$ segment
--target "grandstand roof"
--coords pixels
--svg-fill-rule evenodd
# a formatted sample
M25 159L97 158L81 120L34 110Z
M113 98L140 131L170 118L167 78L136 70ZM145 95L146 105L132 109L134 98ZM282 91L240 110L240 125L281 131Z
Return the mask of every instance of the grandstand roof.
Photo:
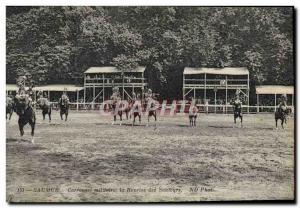
M203 67L197 68L185 67L184 69L184 73L185 75L198 74L208 74L225 75L248 75L249 73L248 69L245 67L233 67L215 68L207 68Z
M40 91L38 90L45 91L65 91L65 90L69 92L73 92L83 90L84 88L82 87L70 84L49 84L51 85L46 85L34 87L33 90L36 91Z
M290 86L276 85L262 85L260 86L256 86L256 94L294 94L294 86Z
M17 91L18 89L17 85L15 84L6 84L6 91Z
M70 84L48 84L50 85L37 86L32 89L35 91L57 91L57 92L61 91L65 91L65 90L69 92L73 92L83 90L83 87L78 86ZM15 84L6 84L6 90L9 91L17 91L18 89L17 85Z
M120 70L115 67L91 67L84 72L85 74L102 73L119 73L122 71ZM129 69L124 72L142 73L145 71L145 67L142 67L140 66L135 69L131 69L131 70Z

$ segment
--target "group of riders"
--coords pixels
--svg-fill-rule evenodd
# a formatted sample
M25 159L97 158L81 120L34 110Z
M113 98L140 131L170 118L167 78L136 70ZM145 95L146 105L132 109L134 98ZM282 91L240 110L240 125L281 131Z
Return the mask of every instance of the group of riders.
M148 113L148 121L147 125L149 125L150 117L154 117L155 123L155 127L156 125L157 117L156 112L157 96L158 94L153 93L151 89L150 88L142 95L144 95L144 99L143 100L141 94L136 94L134 91L131 98L127 103L121 102L121 96L118 87L114 87L113 90L112 96L110 97L111 101L110 105L111 105L112 112L114 117L113 124L117 121L116 120L117 114L120 118L120 126L122 123L122 117L123 111L126 115L126 118L133 116L133 120L132 125L134 125L136 117L140 118L139 119L139 123L141 123L142 108L146 109Z
M23 136L24 132L23 128L28 122L31 127L32 143L34 143L33 137L35 128L36 118L35 109L37 105L39 106L42 111L44 121L45 119L45 115L49 115L49 123L51 120L51 104L47 97L42 91L39 91L36 97L33 88L32 84L27 90L25 86L26 80L26 76L19 78L17 83L18 87L18 91L14 97L10 92L6 98L6 120L9 114L9 121L14 111L18 115L19 119L18 118L18 123L21 136ZM58 102L59 106L61 119L63 120L63 115L65 115L65 120L67 120L69 105L69 99L67 95L66 88Z
M38 91L36 97L35 95L32 87L30 86L27 90L24 85L19 85L15 96L14 96L9 92L6 98L6 116L9 115L9 120L10 120L12 113L15 112L20 116L24 114L25 110L30 107L34 109L38 106L42 109L43 119L45 119L45 115L48 114L49 116L49 120L51 120L51 104L48 98L47 94L42 91ZM69 98L66 90L66 88L58 102L60 108L64 108L68 109L69 103Z
M43 119L45 119L45 115L49 115L49 121L51 121L51 104L46 95L41 91L38 92L36 97L32 85L26 90L24 82L26 77L18 82L18 90L16 95L8 94L6 100L6 119L9 114L9 121L13 112L15 112L19 117L18 121L21 137L24 133L23 128L28 122L31 126L32 130L31 134L34 135L34 130L36 118L34 109L38 105L42 111ZM122 114L125 113L127 118L133 116L133 121L132 125L134 125L136 117L138 117L141 124L142 109L145 109L148 114L148 127L150 117L154 117L156 127L157 116L156 111L158 105L157 98L157 94L153 93L151 89L149 89L142 95L133 93L132 97L125 107L121 100L121 96L118 87L114 87L112 93L110 106L114 117L113 125L118 115L120 118L120 126L122 122ZM276 129L277 127L277 122L280 118L282 129L284 121L286 124L287 116L291 111L287 106L287 96L282 94L279 104L275 113ZM235 98L231 102L234 112L234 123L236 123L236 119L240 117L241 125L243 120L242 109L242 101L237 90ZM68 118L69 100L67 93L67 89L65 89L58 103L60 110L60 116L63 121L63 115L65 115L65 122ZM190 126L196 126L196 120L199 109L193 102L194 101L191 97L189 112Z
M287 123L287 117L292 111L287 105L287 96L286 94L282 94L280 100L279 99L279 104L276 109L275 114L275 119L276 129L277 127L277 123L279 119L281 120L281 124L282 128L284 128L282 124ZM239 96L239 94L237 90L236 97L232 100L231 104L233 105L234 115L234 123L236 123L236 119L240 117L241 123L241 125L243 120L242 109L242 102Z

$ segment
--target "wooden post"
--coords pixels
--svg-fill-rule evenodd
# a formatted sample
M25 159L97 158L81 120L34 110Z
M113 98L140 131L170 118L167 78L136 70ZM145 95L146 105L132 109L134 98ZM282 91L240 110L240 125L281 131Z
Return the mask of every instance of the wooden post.
M104 79L105 81L104 74L102 74L103 84L102 89L103 87L102 91L103 89L103 100L102 98L104 104L105 98L105 89L104 84L105 86L105 82Z
M124 72L122 69L122 100L124 100Z
M182 99L185 100L185 75L183 73L183 94L182 97L183 95Z
M214 98L215 104L215 113L216 115L216 110L217 98L216 100L217 89L215 89L215 100Z
M49 102L51 102L50 97L50 91L48 89L48 96Z
M206 105L206 72L204 75L204 102Z
M93 86L93 98L92 109L94 110L95 96L96 96L95 93L95 83Z
M194 100L196 97L196 92L194 87Z
M141 100L143 100L144 92L144 71L142 74L142 91Z
M133 94L134 92L135 94L135 87L133 83L132 88L132 96Z
M257 94L257 113L259 113L259 94Z
M83 97L84 106L85 108L86 98L86 75L84 75L84 99Z
M225 99L225 112L227 115L227 76L226 74L226 78L225 81L226 81L225 85L226 83L225 88L226 92L225 93L226 98Z
M77 98L76 101L77 99L77 105L76 103L77 112L79 109L79 90L76 90L76 94Z
M275 94L275 101L274 112L276 112L276 107L277 103L276 98L277 100L276 96L276 92Z
M249 113L249 93L250 89L249 80L249 75L248 73L247 80L248 78L247 83L247 97L248 95L247 102L247 106L248 104L247 111L248 115Z

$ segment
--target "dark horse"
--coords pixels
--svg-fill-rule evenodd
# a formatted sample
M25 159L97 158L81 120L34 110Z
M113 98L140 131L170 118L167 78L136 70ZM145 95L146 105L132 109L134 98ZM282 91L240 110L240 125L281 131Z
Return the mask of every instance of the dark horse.
M112 100L111 106L114 119L112 123L113 126L116 121L117 115L119 116L120 120L120 125L122 125L122 121L123 107L123 103L121 101L117 100Z
M149 126L150 117L153 116L155 120L155 128L156 126L157 117L156 108L156 101L152 98L146 98L146 110L148 113L148 121L147 126Z
M236 120L239 116L241 123L241 127L242 125L243 120L242 109L241 102L237 101L234 101L230 103L232 104L234 109L233 108L234 112L234 122L236 125Z
M38 99L37 102L38 103L40 108L42 109L43 120L45 120L45 117L47 113L49 117L49 123L51 120L51 105L47 98L42 97Z
M195 127L196 126L196 122L198 110L199 109L195 106L191 106L189 110L189 117L190 125L191 127Z
M60 113L61 120L63 120L63 115L65 115L65 121L67 121L69 108L69 101L67 97L63 97L59 99L59 103Z
M14 109L14 102L12 98L8 97L6 97L6 118L7 120L7 115L9 115L9 120L11 120L11 117L13 113Z
M139 117L139 124L141 124L141 116L142 112L141 103L140 101L134 101L134 102L131 108L131 113L133 116L133 121L132 126L134 125L136 117Z
M280 118L281 122L282 129L284 129L284 128L283 124L285 123L286 125L287 121L287 116L291 113L291 109L287 107L288 108L282 109L280 106L275 112L275 116L276 130L277 128L277 123Z
M31 142L34 143L34 132L36 120L36 116L34 111L32 107L29 103L28 98L20 96L16 96L14 100L15 106L15 111L19 117L18 122L20 133L21 136L25 135L24 134L24 126L28 123L30 124L31 128L31 135L32 137Z

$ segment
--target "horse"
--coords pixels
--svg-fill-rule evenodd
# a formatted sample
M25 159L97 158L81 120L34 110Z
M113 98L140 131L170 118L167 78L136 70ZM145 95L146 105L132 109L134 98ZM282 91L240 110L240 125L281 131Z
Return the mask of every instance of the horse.
M59 100L58 105L59 103L60 113L61 120L63 120L63 115L65 115L65 121L67 121L69 108L69 100L67 96L62 96Z
M149 97L150 98L146 98L146 103L145 103L147 107L146 110L148 113L148 121L147 126L149 126L150 118L152 116L154 117L155 121L155 128L156 126L157 117L156 108L156 102L153 98Z
M135 118L138 117L139 117L139 124L141 124L141 116L142 112L141 103L140 101L135 101L131 107L131 112L130 116L132 113L133 117L133 121L132 126L133 126L135 122Z
M116 121L117 115L119 116L120 120L120 125L122 125L122 121L123 107L123 103L118 100L112 100L111 106L114 119L112 123L113 126Z
M241 123L241 127L242 125L243 120L242 109L241 102L238 102L234 101L230 103L233 105L234 109L234 122L236 125L236 120L239 116Z
M196 122L198 110L198 108L194 105L195 106L191 106L189 110L189 117L190 125L191 127L195 127L196 126Z
M38 99L37 102L39 105L39 106L42 110L43 120L45 120L45 117L47 113L49 117L49 122L51 122L51 105L47 98L42 97Z
M23 96L16 96L14 100L15 106L15 111L19 117L18 122L21 138L24 134L24 126L28 123L30 124L31 128L31 135L32 137L31 142L34 143L34 133L36 121L36 117L35 112L31 105L29 103L28 98L27 98Z
M6 121L8 116L7 115L9 115L9 122L11 119L11 117L14 111L14 102L12 98L10 97L6 97L6 119Z
M285 124L283 123L287 124L287 116L292 112L291 108L288 108L288 107L284 109L282 108L277 108L277 110L275 112L275 119L276 128L277 130L277 125L279 118L281 121L281 125L283 130L284 128L283 124Z
M127 121L129 116L130 120L131 118L131 109L134 103L134 101L129 101L127 107L126 105L124 111L125 113Z

